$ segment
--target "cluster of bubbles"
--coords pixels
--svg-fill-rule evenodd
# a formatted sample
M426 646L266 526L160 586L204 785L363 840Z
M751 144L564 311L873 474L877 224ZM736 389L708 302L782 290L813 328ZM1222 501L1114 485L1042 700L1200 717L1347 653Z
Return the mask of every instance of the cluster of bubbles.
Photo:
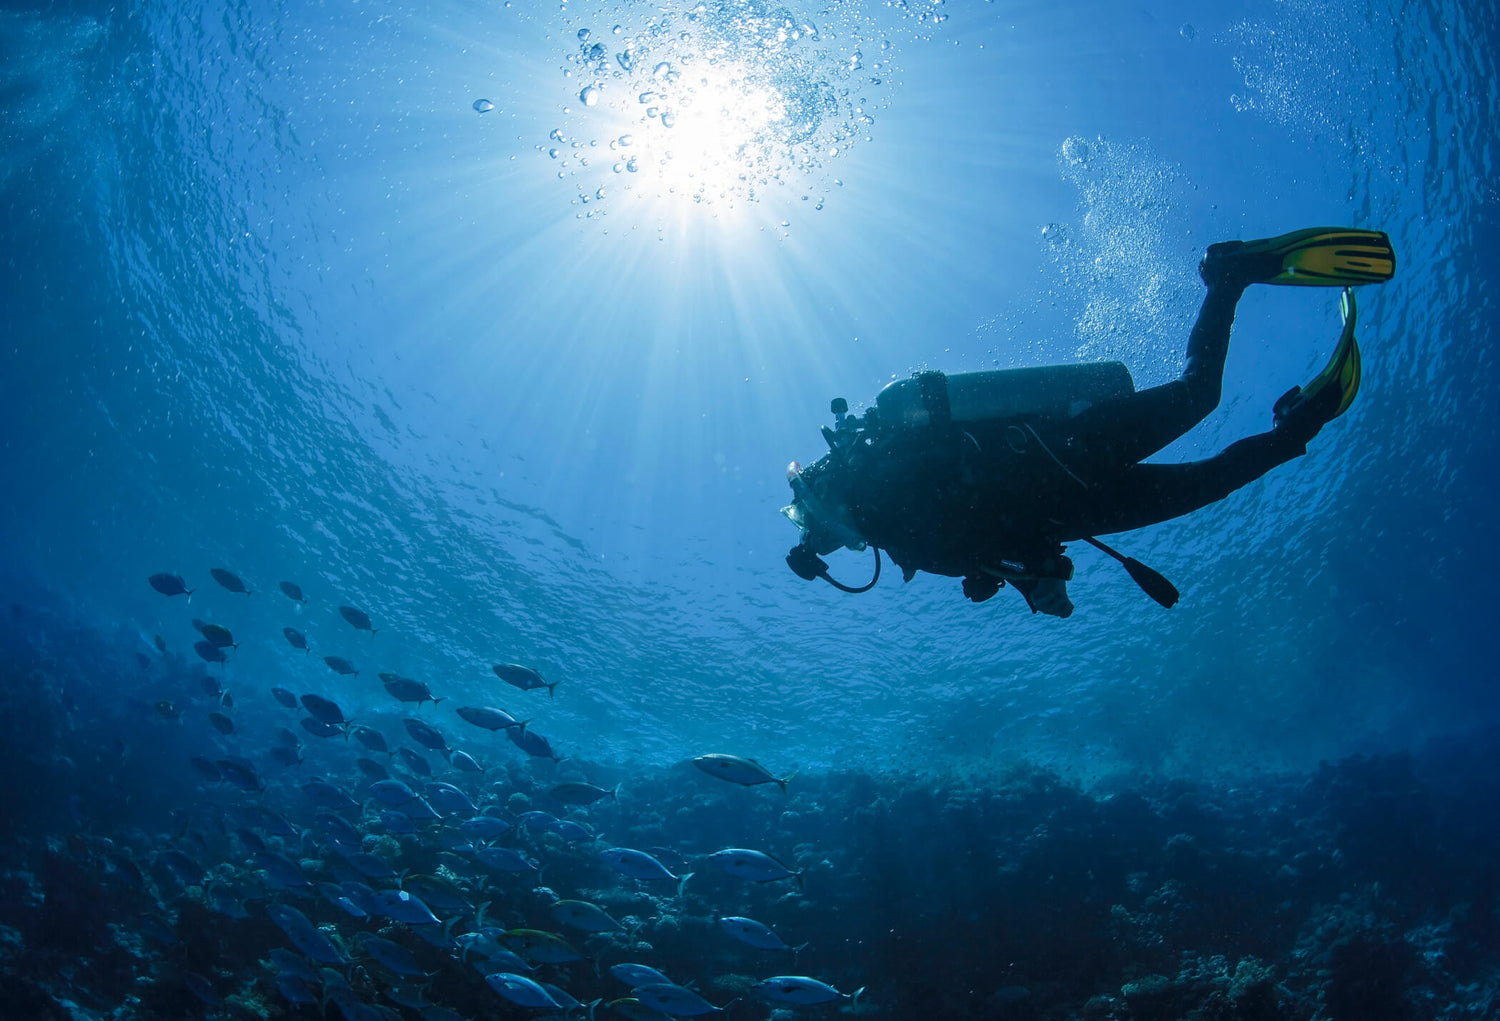
M795 184L810 192L825 193L834 182L826 173L829 163L869 136L876 115L889 101L892 42L849 11L824 12L831 20L817 22L760 0L707 0L681 12L656 10L634 25L622 11L611 29L572 25L574 45L563 69L570 93L562 109L566 119L539 149L556 162L557 176L576 184L578 205L594 206L616 189L729 206L754 199L768 186ZM586 207L579 216L594 216L599 210Z

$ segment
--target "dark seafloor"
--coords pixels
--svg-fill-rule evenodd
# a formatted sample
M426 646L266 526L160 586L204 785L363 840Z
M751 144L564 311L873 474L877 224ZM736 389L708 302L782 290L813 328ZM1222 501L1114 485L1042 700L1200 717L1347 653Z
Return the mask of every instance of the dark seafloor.
M649 964L733 1018L835 1017L1050 1019L1450 1019L1500 1017L1500 782L1493 778L1494 734L1412 753L1325 763L1309 775L1266 775L1222 782L1149 780L1089 790L1021 763L998 775L880 774L851 770L745 787L722 783L687 765L628 773L591 764L586 747L530 758L496 733L466 725L445 701L359 721L422 756L434 777L417 776L340 732L321 740L261 684L241 683L225 699L193 650L136 651L39 598L9 604L0 623L0 745L6 857L0 896L0 1016L19 1019L276 1018L420 1019L655 1016L606 970L621 961ZM481 863L456 814L408 834L371 791L356 758L376 760L417 790L451 781L485 814L512 820L531 810L583 823L592 840L523 819L492 842L518 851L541 872L500 872ZM464 904L434 911L445 925L410 926L338 906L333 884L373 879L387 867L397 875L438 874L460 890ZM478 932L485 929L526 956L536 978L580 1001L572 1010L518 1006L487 985ZM298 1004L277 990L293 942L266 910L292 904L331 937L340 963L316 973L322 990L288 979ZM799 875L760 884L719 872L703 856L724 846L763 849ZM771 975L809 975L842 994L808 1008L766 1002L750 988ZM609 846L649 849L687 883L633 880L609 868L598 852ZM421 718L490 769L467 773L409 739L402 718ZM622 922L625 932L593 933L561 925L548 908L558 898L591 901ZM360 829L361 847L340 846L308 783L321 776L353 797L337 815ZM768 925L797 950L757 950L719 930L717 915L746 915ZM584 808L557 803L546 791L569 778L618 790ZM374 933L411 952L422 974L404 980L370 953ZM264 790L212 780L189 766L191 759L246 764ZM544 727L547 692L507 690L510 709ZM584 959L552 964L544 937L511 937L517 928L558 932ZM294 726L295 754L271 752ZM213 712L230 717L231 733L210 725Z

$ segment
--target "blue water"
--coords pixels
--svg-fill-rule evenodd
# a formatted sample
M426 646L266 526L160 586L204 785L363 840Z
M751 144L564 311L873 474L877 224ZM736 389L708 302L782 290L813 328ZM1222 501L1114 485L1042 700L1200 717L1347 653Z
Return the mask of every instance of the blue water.
M1041 770L1081 798L1169 783L1268 784L1267 805L1329 761L1463 749L1437 786L1464 803L1500 716L1493 671L1494 498L1500 418L1494 350L1500 221L1496 10L1481 2L981 3L509 3L416 5L360 4L54 5L0 11L0 481L0 578L12 611L4 630L15 739L37 743L11 763L45 778L14 810L44 831L172 828L98 793L98 770L133 792L169 782L183 804L199 796L180 773L186 754L259 752L282 721L268 687L318 692L396 734L402 714L372 678L378 669L421 678L448 701L424 712L460 733L453 706L500 705L531 720L563 754L613 777L671 777L691 755L727 750L808 779L805 811L844 803L840 776L937 786ZM888 574L871 593L851 597L788 572L785 465L819 457L830 397L867 407L884 384L926 367L955 372L1115 357L1142 387L1175 377L1201 293L1195 265L1207 243L1328 223L1388 230L1401 259L1395 280L1359 292L1365 379L1358 401L1296 460L1203 512L1111 540L1176 582L1183 601L1163 611L1102 554L1078 546L1071 620L1032 615L1011 591L974 606L950 578ZM1255 287L1240 305L1220 408L1158 460L1199 459L1267 426L1275 397L1318 372L1339 331L1336 291ZM221 738L205 724L190 617L230 625L240 645L217 675L234 695L237 733ZM525 662L559 684L554 699L505 687L489 665ZM167 600L145 583L156 572L182 573L195 596ZM503 743L484 749L496 769L546 771ZM871 562L847 551L830 558L836 578L861 584ZM378 633L356 633L336 614L340 603L367 609ZM213 583L209 568L231 568L256 592L247 599ZM163 698L187 707L171 730L150 707ZM340 679L321 656L347 656L362 673ZM312 656L284 644L287 625L308 635ZM275 591L283 579L302 584L303 605Z

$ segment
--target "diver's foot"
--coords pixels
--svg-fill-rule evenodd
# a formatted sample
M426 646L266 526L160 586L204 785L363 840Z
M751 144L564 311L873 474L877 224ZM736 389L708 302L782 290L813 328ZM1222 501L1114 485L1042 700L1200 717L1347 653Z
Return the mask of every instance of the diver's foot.
M1274 429L1290 438L1305 444L1318 434L1322 427L1348 409L1357 393L1360 379L1360 357L1358 347L1351 336L1346 344L1342 344L1327 369L1306 388L1294 387L1278 399L1273 407Z
M1305 387L1295 387L1279 398L1273 407L1273 422L1275 430L1304 444L1315 436L1325 424L1344 413L1352 403L1358 391L1361 379L1361 355L1355 336L1357 313L1353 290L1345 288L1341 297L1342 331L1333 355L1318 376Z
M1232 287L1242 290L1254 283L1264 283L1274 278L1282 271L1283 259L1279 253L1250 249L1244 241L1235 240L1211 244L1199 265L1200 277L1209 288Z

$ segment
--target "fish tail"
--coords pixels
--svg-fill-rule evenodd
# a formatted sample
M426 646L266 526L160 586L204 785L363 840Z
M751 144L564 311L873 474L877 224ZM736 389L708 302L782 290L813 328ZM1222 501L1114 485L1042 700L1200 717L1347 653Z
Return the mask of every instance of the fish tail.
M799 892L805 892L804 875L806 868L795 871L792 877L796 885Z
M432 701L435 707L439 703L445 700L445 698L434 698L430 701Z
M788 948L793 952L793 960L795 964L801 951L805 949L810 945L810 940L797 946Z
M544 686L547 687L549 694L549 698L555 698L555 689L558 683L559 682L553 682Z
M689 872L680 877L677 889L677 896L681 897L686 887L688 881L696 873Z
M475 930L483 929L484 915L492 901L485 901L480 903L476 911L475 922Z
M862 986L851 995L851 1007L857 1007L859 999L866 990L867 987Z

